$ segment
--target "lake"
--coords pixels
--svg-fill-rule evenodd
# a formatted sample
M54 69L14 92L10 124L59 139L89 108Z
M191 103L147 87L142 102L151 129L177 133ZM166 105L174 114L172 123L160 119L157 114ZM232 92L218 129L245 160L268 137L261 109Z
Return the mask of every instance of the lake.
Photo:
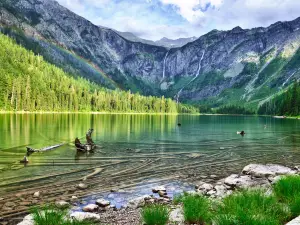
M84 182L93 188L82 192L82 196L95 196L101 193L109 192L112 188L138 191L143 192L143 187L150 187L157 184L174 185L190 188L193 182L201 180L209 182L214 179L220 179L232 173L239 173L243 167L250 163L278 163L292 166L298 164L300 159L300 121L291 119L276 119L269 117L241 116L149 115L115 115L93 114L0 114L0 171L1 175L0 186L0 195L21 191L34 190L38 188L49 190L50 197L62 192L71 193L71 187L81 182L84 177L98 168L100 172ZM77 136L85 143L85 133L90 128L94 128L93 139L100 147L93 153L80 153L75 150L73 142ZM54 145L60 143L66 144L52 151L32 154L29 158L30 162L26 165L18 163L26 153L26 146L38 148ZM242 130L247 134L243 137L236 132ZM183 125L178 127L178 122Z

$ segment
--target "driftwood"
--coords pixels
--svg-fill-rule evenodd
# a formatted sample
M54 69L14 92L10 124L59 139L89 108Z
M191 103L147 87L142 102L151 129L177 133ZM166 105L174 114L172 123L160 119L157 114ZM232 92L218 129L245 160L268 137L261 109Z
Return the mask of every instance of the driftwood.
M46 147L39 149L35 149L30 147L26 147L27 149L27 151L28 153L41 152L49 151L57 148L65 144L63 143L61 144L59 144L51 146Z
M96 146L91 137L92 133L93 133L93 129L89 129L86 134L86 139L87 143L86 144L82 144L78 138L76 136L75 142L74 142L76 147L78 151L86 152L87 151L93 151L96 147Z

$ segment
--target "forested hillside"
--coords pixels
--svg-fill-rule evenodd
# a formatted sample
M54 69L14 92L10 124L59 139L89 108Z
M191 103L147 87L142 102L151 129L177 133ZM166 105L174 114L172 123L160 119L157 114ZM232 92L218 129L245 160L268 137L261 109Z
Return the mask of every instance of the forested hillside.
M111 90L105 89L89 81L82 78L74 78L55 66L45 62L41 56L37 56L33 53L18 45L12 39L0 33L0 111L70 111L75 112L79 111L124 112L166 113L187 112L196 112L195 108L188 106L178 105L170 99L160 98L150 96L146 97L137 94L133 94L129 91Z
M271 115L281 115L294 116L298 116L300 112L300 88L299 81L296 80L292 86L286 91L270 100L259 107L258 114Z

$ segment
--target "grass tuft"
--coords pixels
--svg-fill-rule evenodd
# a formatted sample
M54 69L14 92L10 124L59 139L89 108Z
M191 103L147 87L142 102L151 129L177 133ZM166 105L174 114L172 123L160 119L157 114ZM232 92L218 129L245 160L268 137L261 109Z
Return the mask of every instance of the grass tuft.
M210 209L211 207L210 201L206 197L199 195L186 195L182 198L184 217L185 221L191 224L204 224L210 221L211 217Z
M300 176L293 175L295 176L287 176L282 178L278 181L276 183L273 188L274 192L276 196L280 201L286 203L289 207L293 218L294 217L299 216L300 212Z
M155 204L151 205L150 205L143 208L142 213L142 217L146 225L166 225L169 219L169 211L167 207L163 205Z
M58 209L57 207L50 205L44 205L46 206L39 207L35 207L31 209L31 213L33 214L34 224L37 225L93 225L94 223L90 221L82 221L72 220L68 218L68 209Z
M266 196L264 190L243 190L235 194L229 196L225 198L220 206L217 211L217 215L214 219L216 225L236 224L259 225L279 225L284 223L288 219L289 214L280 203L278 203L275 196Z

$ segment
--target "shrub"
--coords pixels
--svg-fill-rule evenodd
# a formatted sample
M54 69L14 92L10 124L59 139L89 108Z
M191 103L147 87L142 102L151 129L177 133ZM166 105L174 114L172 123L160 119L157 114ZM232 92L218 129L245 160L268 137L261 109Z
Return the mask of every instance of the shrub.
M167 207L162 205L154 204L152 205L146 206L142 211L142 217L144 221L147 225L166 225L169 219L169 211Z
M55 207L51 205L44 205L46 206L32 208L31 210L35 224L36 225L92 225L94 224L90 221L82 221L72 220L67 217L68 213L67 209L62 210Z
M217 225L235 224L260 225L277 225L281 224L287 220L288 214L282 205L278 203L276 198L273 196L267 196L263 190L244 190L237 193L226 197L220 205L217 211L217 214L214 220Z
M210 202L206 197L199 195L186 195L182 198L184 217L185 221L189 223L204 224L210 221L211 216L210 211Z
M282 178L274 185L273 189L276 196L279 200L285 203L289 206L292 216L293 217L297 217L300 213L300 177L298 176L289 176Z

